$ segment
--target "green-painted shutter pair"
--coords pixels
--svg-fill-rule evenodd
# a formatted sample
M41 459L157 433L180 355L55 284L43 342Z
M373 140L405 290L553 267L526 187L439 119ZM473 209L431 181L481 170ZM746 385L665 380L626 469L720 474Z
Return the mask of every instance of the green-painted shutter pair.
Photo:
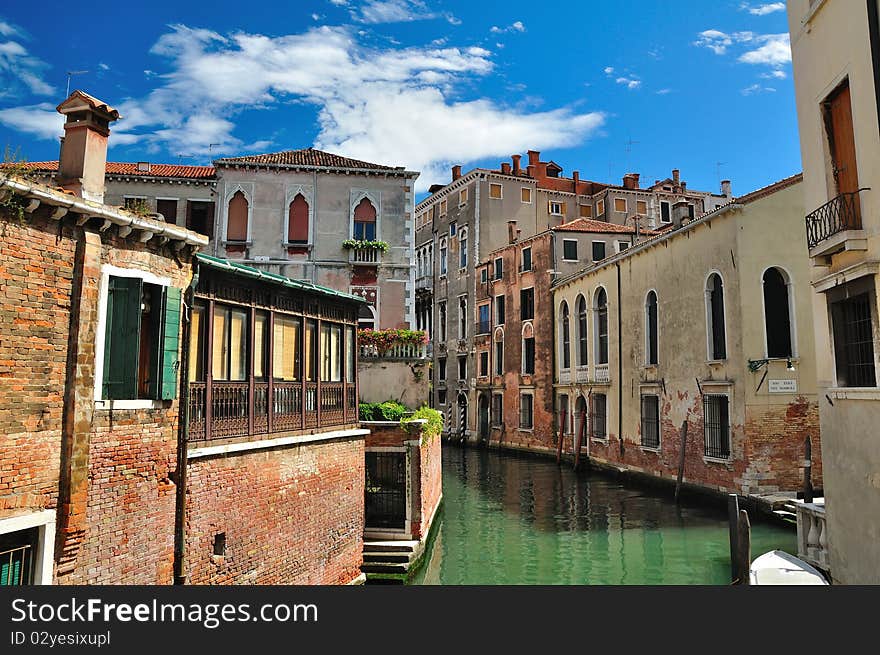
M108 291L105 342L103 388L102 397L106 399L134 399L138 397L137 387L141 333L141 300L143 292L143 280L136 278L110 277ZM165 400L177 398L177 383L181 294L181 289L174 287L155 287L161 291L155 301L162 309L161 320L152 321L153 330L150 363L150 397Z

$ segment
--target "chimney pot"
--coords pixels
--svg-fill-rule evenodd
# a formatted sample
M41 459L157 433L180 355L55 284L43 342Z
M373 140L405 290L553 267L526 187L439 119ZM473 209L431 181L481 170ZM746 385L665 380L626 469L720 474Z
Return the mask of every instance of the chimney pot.
M675 228L681 227L688 218L689 220L689 214L688 203L683 199L674 202L672 210L672 221Z
M461 176L461 165L456 165L452 167L452 179L453 181L458 180Z
M519 175L521 171L521 154L512 155L513 171L514 175Z
M673 169L672 172L672 177L673 181L675 184L679 184L680 180L680 170L678 169Z
M509 175L511 172L511 164L507 162L502 162L501 165L501 172L504 174Z
M680 185L682 193L683 191L684 193L687 189L687 183L683 181L682 181Z
M106 166L107 143L110 132L110 124L119 118L118 111L89 95L76 90L55 109L67 118L64 126L65 134L62 140L57 178L58 185L88 200L103 203Z
M141 172L150 172L151 170L151 166L149 162L146 162L142 161L137 163L137 170Z
M579 175L579 171L574 170L572 173L573 185L574 189L573 190L575 194L578 194L578 188L580 180Z
M728 198L732 197L732 193L731 182L730 180L722 180L721 183L721 194Z
M529 164L533 166L537 165L540 160L540 151L530 150L527 152Z
M508 243L512 244L516 242L519 232L520 231L516 229L517 221L511 220L507 221L508 229Z

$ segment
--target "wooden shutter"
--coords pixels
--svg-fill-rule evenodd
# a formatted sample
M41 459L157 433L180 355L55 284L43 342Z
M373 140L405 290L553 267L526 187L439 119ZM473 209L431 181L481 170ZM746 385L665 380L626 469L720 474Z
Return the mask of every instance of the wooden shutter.
M106 314L106 325L104 349L103 399L137 399L137 376L140 347L140 337L142 282L139 278L110 277L108 290Z
M177 375L179 367L179 341L180 321L181 289L174 287L166 287L164 295L164 305L162 334L160 339L161 357L159 391L159 398L163 400L169 400L177 398Z

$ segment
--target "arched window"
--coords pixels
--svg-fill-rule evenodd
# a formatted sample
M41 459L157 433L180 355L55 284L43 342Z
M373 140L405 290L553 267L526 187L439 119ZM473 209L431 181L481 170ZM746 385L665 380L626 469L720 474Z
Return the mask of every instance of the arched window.
M656 366L658 363L658 308L657 295L655 291L651 290L646 297L645 313L646 347L646 364L650 366Z
M580 295L577 300L578 329L577 366L586 366L588 363L588 341L587 328L588 324L587 311L587 305L584 297Z
M290 204L288 210L288 243L307 244L309 240L309 205L305 198L302 194L297 194Z
M440 270L439 272L440 276L447 276L448 260L448 250L446 237L443 237L439 243L439 264Z
M791 314L791 295L789 291L789 282L785 273L778 268L772 267L764 271L763 280L764 314L767 351L767 358L787 358L793 355L793 340Z
M600 287L596 293L594 310L596 314L595 325L595 336L596 364L601 365L608 363L608 316L607 295L605 289Z
M561 349L560 356L561 368L565 370L570 368L570 321L569 310L567 302L563 301L560 310L560 331Z
M707 311L709 356L710 360L721 360L727 358L726 347L725 320L723 281L719 274L713 272L707 280L706 295Z
M247 241L248 235L248 202L243 192L239 190L232 197L229 202L227 217L227 231L226 240L232 242L243 242Z
M371 306L366 304L362 304L359 310L358 325L359 329L375 329L377 320L375 309Z
M462 269L467 268L468 262L468 232L466 228L464 228L459 231L458 237L459 241L459 268Z
M372 241L376 240L376 228L377 214L375 208L369 199L365 197L358 204L355 208L354 215L354 221L353 238L357 240Z
M495 348L494 357L494 373L496 376L500 376L504 375L504 332L502 328L498 328L495 332L494 337Z

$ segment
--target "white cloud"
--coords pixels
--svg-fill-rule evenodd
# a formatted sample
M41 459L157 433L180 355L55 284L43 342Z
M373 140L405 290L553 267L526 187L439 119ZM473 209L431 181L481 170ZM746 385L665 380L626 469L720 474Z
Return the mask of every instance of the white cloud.
M637 79L631 75L627 77L619 77L614 81L618 84L625 85L628 89L633 90L640 88L642 84L641 80Z
M418 190L448 176L448 166L533 148L548 148L580 144L605 122L602 112L578 112L566 106L537 111L495 102L483 97L450 97L450 88L460 95L470 82L493 73L492 52L480 47L457 48L442 44L419 47L375 49L363 46L354 32L342 27L315 27L303 33L276 37L239 33L229 35L177 25L157 41L151 52L168 60L167 70L153 78L159 85L145 97L126 99L116 105L124 117L114 128L111 145L138 143L147 151L163 150L172 154L217 156L269 149L295 148L311 145L352 157L422 171ZM239 115L278 107L291 101L315 106L319 131L314 144L296 143L273 144L266 138L249 144L235 134ZM35 113L26 108L7 110L0 117L6 124L49 139L60 134L60 118L48 104Z
M518 20L506 27L492 26L489 31L494 34L499 34L504 33L515 32L524 33L526 30L525 26L522 21Z
M55 106L49 103L42 103L35 105L17 107L0 110L0 123L10 128L44 139L56 140L63 132L63 117L56 111Z
M7 97L16 97L25 92L35 95L49 95L55 92L55 88L44 80L43 76L49 66L37 57L32 56L20 42L27 38L23 31L10 23L0 20L0 44L0 98Z
M791 62L790 38L788 33L782 33L780 34L769 34L756 37L752 40L763 44L760 47L746 52L739 57L738 61L751 64L762 64L777 67Z
M655 93L658 95L666 95L672 92L673 91L669 88L664 88L657 90Z
M787 75L785 71L781 70L774 70L768 73L763 73L759 76L764 79L786 79Z
M609 66L605 68L604 67L604 72L606 75L610 75L613 74L615 69L613 67Z
M753 15L761 16L781 11L785 11L785 2L773 2L755 6L751 6L746 3L741 4L740 9L748 12Z
M774 92L777 90L775 88L762 86L761 84L754 84L741 90L741 94L746 96L768 92Z
M437 14L431 12L422 0L368 0L358 7L353 7L349 4L351 18L357 22L372 24L403 22L436 18Z

